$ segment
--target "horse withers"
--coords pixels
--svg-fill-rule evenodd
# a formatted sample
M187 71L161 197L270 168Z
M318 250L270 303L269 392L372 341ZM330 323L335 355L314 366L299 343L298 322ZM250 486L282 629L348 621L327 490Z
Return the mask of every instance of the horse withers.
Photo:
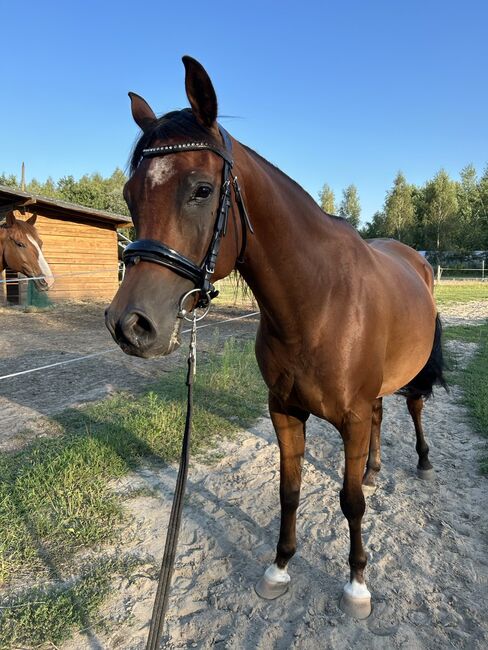
M131 158L131 175L123 191L139 238L128 255L126 275L106 314L106 323L114 338L126 353L144 357L170 353L180 344L182 297L196 286L199 290L193 304L207 297L212 283L238 268L259 303L261 315L256 341L256 358L269 391L269 409L280 447L280 481L281 525L275 560L255 587L259 595L271 599L285 593L291 580L286 568L296 549L296 512L299 501L306 421L311 413L328 421L338 429L344 443L345 469L340 505L350 527L350 577L344 589L340 605L352 616L366 618L371 610L371 597L363 576L367 560L362 542L361 524L366 505L363 490L372 489L379 466L382 396L403 390L415 423L420 471L425 479L433 475L420 420L423 399L442 378L440 327L432 294L432 269L412 248L391 240L364 241L346 221L324 213L301 187L251 149L231 138L217 123L217 98L208 74L196 60L184 56L186 92L191 108L157 117L143 98L130 92L132 114L142 133ZM290 147L300 140L290 124Z
M32 278L38 290L43 291L49 290L54 283L54 277L42 251L42 241L35 226L37 214L24 221L20 218L20 214L10 210L6 215L5 221L0 226L0 273L6 268Z

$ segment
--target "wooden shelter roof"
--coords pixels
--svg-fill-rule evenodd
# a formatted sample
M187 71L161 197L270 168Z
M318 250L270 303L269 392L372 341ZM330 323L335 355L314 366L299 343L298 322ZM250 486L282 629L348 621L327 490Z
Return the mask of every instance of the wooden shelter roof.
M64 217L76 221L81 220L85 221L102 222L108 224L113 224L114 228L127 226L131 224L131 219L127 216L113 213L75 204L30 193L6 186L0 185L0 213L5 212L11 209L21 209L24 207L30 212L34 212L39 211L43 216Z

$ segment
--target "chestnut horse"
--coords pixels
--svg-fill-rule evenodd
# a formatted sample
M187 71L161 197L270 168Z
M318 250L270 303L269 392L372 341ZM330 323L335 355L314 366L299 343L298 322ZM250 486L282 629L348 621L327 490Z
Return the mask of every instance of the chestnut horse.
M7 267L13 271L21 273L28 277L32 277L37 289L41 291L46 291L54 284L54 278L50 268L42 252L42 242L34 225L38 215L34 215L25 221L16 217L15 211L10 211L6 216L5 222L0 225L0 273Z
M269 392L269 409L280 447L281 526L275 559L255 588L259 595L273 599L286 591L290 579L286 566L296 550L296 511L299 501L306 421L311 413L335 425L344 443L345 473L339 502L350 527L350 576L341 599L343 609L354 617L365 618L371 612L371 597L363 577L367 559L362 543L361 523L365 508L363 486L372 487L380 465L380 430L383 396L403 390L415 424L420 473L427 478L432 472L420 419L423 397L430 395L434 383L442 383L441 329L432 293L433 277L431 266L414 250L394 240L364 241L347 221L324 213L301 187L251 149L234 140L217 124L217 100L210 78L202 66L191 57L184 57L187 95L191 108L157 117L143 98L129 92L133 117L143 132L133 151L130 177L123 191L140 241L134 244L124 279L106 314L106 323L115 340L126 353L142 357L168 354L178 346L181 327L181 297L196 285L206 287L185 270L189 265L218 281L237 268L251 289L260 306L261 316L256 342L256 356ZM221 230L223 236L215 269L208 262L226 196L231 205L231 217ZM242 188L226 195L226 168L231 163ZM244 202L252 224L242 217Z

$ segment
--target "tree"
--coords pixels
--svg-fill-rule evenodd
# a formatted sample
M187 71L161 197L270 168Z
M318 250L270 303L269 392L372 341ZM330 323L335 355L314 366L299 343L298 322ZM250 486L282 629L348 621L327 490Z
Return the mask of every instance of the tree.
M441 169L432 181L428 182L426 186L426 224L433 235L436 250L439 251L441 247L441 242L444 248L449 240L449 235L452 231L458 208L456 185L449 177L446 171Z
M345 218L356 228L358 229L361 211L359 198L357 189L355 185L351 184L347 188L343 190L343 197L339 209L339 215Z
M61 197L56 184L51 177L47 177L49 178L43 183L41 183L34 178L28 183L26 188L28 192L51 198L61 198Z
M2 185L13 188L17 188L17 190L20 186L17 179L15 175L11 174L9 175L5 175L7 174L4 173L0 174L0 185Z
M335 197L333 191L326 182L319 193L320 205L323 211L329 214L335 214Z
M372 221L366 223L364 227L360 230L360 234L364 239L368 239L386 237L387 235L385 221L386 223L386 216L384 212L378 211L373 215Z
M480 213L479 217L480 231L480 249L488 249L488 165L487 165L479 181L478 186L480 205Z
M461 248L469 249L480 248L481 240L481 223L482 205L478 183L476 170L471 163L462 169L460 173L460 182L456 184L458 205L458 217L455 232L455 236L456 244Z
M396 237L399 241L405 241L408 229L412 229L414 222L414 218L415 210L412 195L412 188L407 183L404 175L399 171L394 181L392 189L387 193L384 210L385 216L385 229L388 236Z

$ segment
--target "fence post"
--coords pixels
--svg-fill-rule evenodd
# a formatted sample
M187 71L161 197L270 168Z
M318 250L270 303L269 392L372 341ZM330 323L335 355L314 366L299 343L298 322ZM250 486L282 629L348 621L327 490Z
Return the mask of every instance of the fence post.
M485 259L482 259L482 281L484 281L485 277Z
M442 271L440 264L438 264L437 267L437 282L439 283L441 279L441 275Z

